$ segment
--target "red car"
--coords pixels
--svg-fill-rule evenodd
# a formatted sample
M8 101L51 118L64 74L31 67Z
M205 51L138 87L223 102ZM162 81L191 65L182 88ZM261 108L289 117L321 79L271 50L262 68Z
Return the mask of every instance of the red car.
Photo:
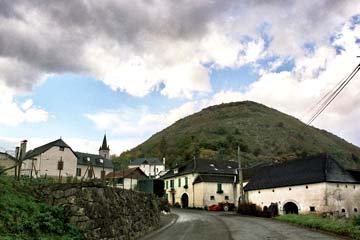
M232 211L235 207L236 206L232 203L224 202L226 203L220 202L217 204L215 204L208 207L208 210L211 211Z

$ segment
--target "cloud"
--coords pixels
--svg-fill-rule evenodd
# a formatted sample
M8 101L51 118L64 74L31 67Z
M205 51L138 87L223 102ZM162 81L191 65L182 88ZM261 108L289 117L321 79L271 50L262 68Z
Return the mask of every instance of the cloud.
M116 112L109 111L86 115L89 119L96 123L98 128L123 134L130 134L134 136L141 136L144 140L156 132L170 125L179 119L194 113L208 106L224 103L247 100L259 102L296 117L306 123L315 112L311 107L325 94L338 84L341 78L349 74L358 63L358 59L354 56L354 52L359 52L360 47L356 40L360 34L360 25L353 26L348 22L337 32L337 36L331 46L323 45L314 48L312 54L305 55L294 60L294 67L288 70L277 71L278 67L287 62L280 59L276 59L262 69L259 79L251 84L243 91L233 90L225 90L217 92L200 100L189 101L173 109L159 113L153 113L147 109L132 109L125 111L120 110ZM360 126L358 122L360 115L360 78L358 75L319 118L313 124L317 127L326 129L353 143L360 145ZM337 53L336 46L342 46L342 53Z
M0 105L1 113L0 124L11 126L15 126L21 123L26 123L42 122L47 121L49 115L46 111L39 107L33 105L32 99L29 99L24 102L19 104L14 101L14 93L10 88L0 85Z
M268 55L294 56L301 57L304 53L304 43L321 44L328 43L330 35L349 18L357 13L358 4L353 1L336 2L328 0L319 0L310 4L305 4L301 1L192 1L188 0L182 1L110 1L23 1L15 0L0 3L0 81L19 91L29 91L50 74L74 73L93 76L102 81L114 90L124 91L135 96L144 96L155 90L170 98L184 97L191 98L195 92L210 93L212 89L209 80L212 69L236 68L245 64L253 63Z

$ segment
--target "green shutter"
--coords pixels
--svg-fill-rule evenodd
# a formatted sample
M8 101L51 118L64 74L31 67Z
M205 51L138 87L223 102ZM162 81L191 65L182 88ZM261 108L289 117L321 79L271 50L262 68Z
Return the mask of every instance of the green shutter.
M166 189L168 189L168 181L166 181Z
M185 177L185 185L188 186L188 177Z
M181 178L179 178L178 181L178 187L181 187Z
M173 188L174 188L174 180L170 180L170 187Z
M223 184L219 183L217 185L217 192L221 192L222 190L222 185Z

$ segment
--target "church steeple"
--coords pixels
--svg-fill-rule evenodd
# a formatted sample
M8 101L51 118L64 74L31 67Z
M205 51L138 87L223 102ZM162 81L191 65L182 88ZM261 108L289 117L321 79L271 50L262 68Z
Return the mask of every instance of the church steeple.
M99 149L99 155L105 158L109 159L110 155L110 149L108 145L107 146L107 141L106 134L105 132L104 137L102 143L102 144Z

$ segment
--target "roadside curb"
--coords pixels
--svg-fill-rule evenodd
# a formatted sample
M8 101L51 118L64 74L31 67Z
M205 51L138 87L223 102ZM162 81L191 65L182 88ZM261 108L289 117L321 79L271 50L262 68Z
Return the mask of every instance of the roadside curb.
M175 214L171 213L174 215L174 219L166 225L154 231L147 235L142 238L141 239L141 240L145 240L149 239L163 231L175 224L179 216Z

